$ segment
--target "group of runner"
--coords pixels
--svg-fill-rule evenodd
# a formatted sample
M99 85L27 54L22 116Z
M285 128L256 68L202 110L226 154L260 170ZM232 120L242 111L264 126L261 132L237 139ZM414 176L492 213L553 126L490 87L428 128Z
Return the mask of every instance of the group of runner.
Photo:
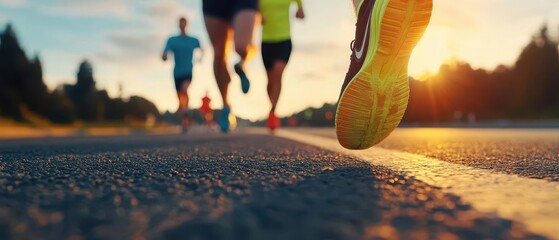
M370 147L385 138L399 123L407 106L409 86L403 81L407 81L407 62L411 53L429 22L432 6L432 0L351 0L355 7L357 18L355 39L351 44L352 49L350 66L342 87L336 115L336 129L339 141L344 147L356 149ZM228 96L228 88L231 81L231 76L228 70L229 48L231 41L240 60L233 65L233 69L240 79L242 91L246 94L250 89L250 81L247 75L246 64L256 52L253 37L257 25L261 18L262 30L261 54L268 80L267 91L271 105L267 125L272 131L280 126L280 120L275 114L281 90L283 73L289 61L292 49L290 15L290 9L293 3L298 7L294 17L301 19L305 18L302 0L202 0L205 25L214 52L213 71L224 104L217 122L222 132L229 131L231 106ZM192 79L193 59L196 49L202 50L199 40L187 34L187 19L181 18L179 22L180 35L169 38L165 47L162 59L167 60L167 53L173 53L175 61L174 77L179 103L179 113L183 119L183 126L189 126L189 118L186 114L188 103L187 91ZM200 59L204 55L201 50Z
M301 0L237 0L233 1L211 0L203 0L203 12L207 30L214 52L214 72L218 87L223 100L223 107L220 118L216 120L220 128L224 133L230 130L229 116L231 107L228 97L228 89L231 77L227 68L228 48L229 41L233 40L235 49L240 58L239 62L234 65L234 70L240 79L242 91L246 94L250 88L250 81L245 72L246 62L254 55L255 47L252 42L255 27L260 16L262 27L262 43L261 47L262 57L268 78L267 90L271 105L267 126L272 130L280 127L280 121L275 113L281 90L282 75L291 55L292 47L290 25L290 10L291 4L296 3L298 8L295 16L300 19L304 18L303 4ZM162 59L167 60L168 53L173 53L175 60L174 76L179 104L178 112L185 127L189 125L189 118L186 113L188 106L188 89L193 77L192 73L194 52L198 49L203 53L199 40L187 34L187 22L186 18L180 18L179 23L180 34L169 38L165 47ZM205 115L208 111L208 107L204 105Z

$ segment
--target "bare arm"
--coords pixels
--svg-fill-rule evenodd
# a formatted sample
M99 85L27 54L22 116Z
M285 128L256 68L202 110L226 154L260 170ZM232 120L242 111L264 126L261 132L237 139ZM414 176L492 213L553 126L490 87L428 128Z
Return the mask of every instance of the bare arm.
M168 39L165 45L163 52L162 57L161 57L163 61L166 61L168 58L168 52L171 51L171 47L170 45L171 39Z

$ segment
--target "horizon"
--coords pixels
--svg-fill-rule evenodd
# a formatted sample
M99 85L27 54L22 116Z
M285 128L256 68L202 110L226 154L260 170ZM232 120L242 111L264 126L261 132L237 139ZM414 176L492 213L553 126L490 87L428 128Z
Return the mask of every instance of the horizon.
M212 107L220 109L221 101L211 69L212 51L203 25L200 0L168 0L155 3L133 3L127 0L112 1L106 0L96 2L55 0L40 2L36 0L0 0L0 24L4 26L9 22L13 25L21 45L28 57L38 54L43 65L45 83L51 90L62 84L74 82L80 60L87 59L92 63L98 88L107 90L110 96L118 96L120 82L124 85L124 97L138 95L154 102L162 113L176 110L177 103L171 76L173 64L160 62L159 56L167 36L177 33L177 21L180 14L189 17L190 35L199 37L206 52L203 62L195 68L193 83L189 92L191 96L191 107L198 107L202 96L208 91L212 100ZM483 1L479 0L456 3L435 0L432 22L413 54L410 63L410 75L417 79L427 73L435 74L442 63L452 60L464 61L474 68L492 70L499 65L512 66L522 49L543 24L547 22L552 36L556 36L559 25L559 2L551 0L538 0L531 3L522 2L512 3L501 0ZM308 0L304 1L307 19L302 22L293 20L292 34L294 43L294 52L284 78L284 87L278 110L280 116L285 116L310 107L319 107L326 103L335 102L349 62L349 44L353 38L354 22L353 10L349 1L323 2ZM264 118L267 114L269 105L265 90L265 74L259 52L250 63L248 69L254 87L247 96L241 94L239 80L233 76L230 94L234 111L239 117L254 121ZM317 62L321 64L317 67L308 65ZM307 91L321 86L319 91ZM478 14L467 14L479 10ZM331 26L326 30L323 25Z

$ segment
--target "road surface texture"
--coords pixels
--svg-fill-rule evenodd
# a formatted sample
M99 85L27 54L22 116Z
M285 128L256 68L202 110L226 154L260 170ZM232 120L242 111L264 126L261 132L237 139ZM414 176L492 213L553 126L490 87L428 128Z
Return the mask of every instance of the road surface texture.
M476 211L457 196L444 193L439 189L379 166L343 155L268 135L240 133L225 135L201 132L184 135L153 136L141 135L106 137L79 137L0 141L0 239L283 239L547 239L542 236L528 232L523 225L515 221ZM449 149L448 154L463 154ZM471 147L467 141L462 148Z
M559 181L559 129L472 129L428 128L400 128L377 146L381 147L418 154L446 161L484 169L496 170L509 174L516 174L521 176L554 181ZM317 129L302 129L296 130L300 132L327 137L335 139L335 131L331 128L321 128Z

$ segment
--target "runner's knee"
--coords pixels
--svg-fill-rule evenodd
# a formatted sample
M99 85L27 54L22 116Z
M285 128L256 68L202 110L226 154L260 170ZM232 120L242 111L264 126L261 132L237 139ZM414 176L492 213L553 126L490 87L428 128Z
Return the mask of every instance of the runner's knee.
M236 44L235 47L236 52L242 57L243 57L247 56L249 51L250 45L250 43L238 43L240 44Z

